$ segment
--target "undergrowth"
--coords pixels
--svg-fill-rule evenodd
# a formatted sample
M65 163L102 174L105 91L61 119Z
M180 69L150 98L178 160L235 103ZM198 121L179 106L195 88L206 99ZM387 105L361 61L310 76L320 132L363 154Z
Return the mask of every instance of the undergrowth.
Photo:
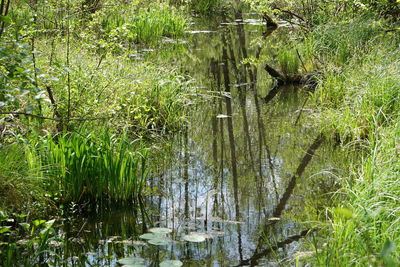
M318 27L310 35L308 40L320 61L324 62L323 70L324 74L316 90L312 95L316 123L321 131L341 145L344 152L361 150L367 153L358 166L348 166L348 177L340 177L341 188L336 194L336 201L328 208L322 223L316 223L324 235L314 243L315 255L315 265L340 266L398 266L400 258L400 241L399 206L400 202L398 181L399 173L399 121L400 107L399 103L400 75L399 39L396 33L385 31L378 23L368 19L361 19L336 25L327 25Z

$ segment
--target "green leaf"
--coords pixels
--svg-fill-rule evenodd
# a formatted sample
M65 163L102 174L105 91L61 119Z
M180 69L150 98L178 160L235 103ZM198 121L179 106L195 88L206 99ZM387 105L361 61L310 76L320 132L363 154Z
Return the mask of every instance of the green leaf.
M11 23L12 21L10 17L2 15L0 15L0 21L6 23Z
M36 227L46 222L45 220L35 220L32 222L35 227Z
M159 266L162 267L179 267L183 265L183 263L181 261L177 260L167 260L162 262L161 262Z
M48 229L52 227L55 221L55 219L51 220L50 220L46 222L45 223L45 227Z
M19 225L25 229L29 229L30 228L30 224L28 223L19 223Z
M11 227L12 226L1 226L0 229L0 234L2 234L10 231Z
M354 215L352 210L351 210L347 208L344 208L339 207L335 208L335 213L342 217L346 219L351 219L353 216Z

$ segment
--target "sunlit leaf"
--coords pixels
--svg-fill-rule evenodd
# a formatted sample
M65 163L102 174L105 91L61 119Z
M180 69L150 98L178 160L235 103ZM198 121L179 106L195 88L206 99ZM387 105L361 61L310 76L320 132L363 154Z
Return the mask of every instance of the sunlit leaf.
M5 233L10 231L11 227L12 226L1 226L0 229L0 234Z
M45 223L45 227L48 228L52 227L55 221L55 219L51 220L50 220L46 222Z
M35 220L32 222L35 227L36 227L46 222L45 220Z
M351 209L338 207L336 208L335 209L336 214L337 214L342 217L346 219L351 219L353 216L353 212L350 210Z
M220 114L216 116L216 118L220 118L221 119L230 117L229 116L224 114Z
M19 223L19 225L25 229L29 229L30 228L30 224L28 223Z

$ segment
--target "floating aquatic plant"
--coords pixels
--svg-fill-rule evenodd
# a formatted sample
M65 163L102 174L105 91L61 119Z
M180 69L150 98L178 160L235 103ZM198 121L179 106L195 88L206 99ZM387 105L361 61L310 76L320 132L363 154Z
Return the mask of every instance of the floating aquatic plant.
M128 257L126 258L125 258L118 260L118 263L125 266L145 266L145 260L143 258L139 257Z
M203 242L207 239L206 238L203 234L196 233L192 233L188 235L184 235L182 238L182 240L190 242L198 243Z
M177 260L167 260L165 261L164 261L160 263L160 267L179 267L183 265L183 263L181 261Z
M149 232L156 234L168 234L172 232L172 230L168 228L153 228L149 229Z

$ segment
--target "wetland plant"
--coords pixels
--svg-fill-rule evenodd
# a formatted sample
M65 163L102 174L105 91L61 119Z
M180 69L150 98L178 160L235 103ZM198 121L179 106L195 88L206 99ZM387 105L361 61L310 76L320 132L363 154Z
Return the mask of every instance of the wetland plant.
M292 77L298 74L300 63L299 57L295 49L289 49L283 48L285 49L280 50L277 58L280 66L281 72L286 78Z
M129 141L127 136L123 135L119 138L106 131L99 136L94 135L93 133L85 134L72 133L64 135L56 139L49 137L40 140L35 144L36 150L32 155L36 153L40 156L38 160L30 162L44 166L52 166L54 167L43 171L43 177L48 177L50 189L54 192L61 191L64 201L82 202L87 201L102 203L108 200L126 201L131 200L135 200L141 193L145 184L147 176L146 159L147 161L147 151ZM37 166L29 166L32 168L37 168Z

